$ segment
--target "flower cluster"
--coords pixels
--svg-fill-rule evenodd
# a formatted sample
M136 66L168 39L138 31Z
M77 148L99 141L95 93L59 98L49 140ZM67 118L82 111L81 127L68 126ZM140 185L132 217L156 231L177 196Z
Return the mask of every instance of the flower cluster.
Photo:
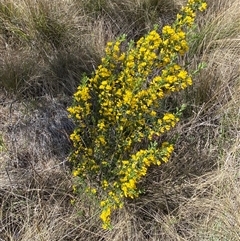
M161 36L157 31L157 27L141 38L136 42L131 41L126 44L125 36L120 37L116 41L108 43L105 50L105 55L94 74L91 78L85 78L74 95L74 104L68 108L71 117L75 120L76 128L70 137L73 143L74 149L69 158L73 165L73 175L80 177L83 181L87 191L99 198L102 211L100 217L103 223L103 228L110 228L110 218L112 211L123 206L125 198L137 198L140 192L137 186L141 178L145 176L150 165L158 165L169 160L173 147L172 143L158 141L160 136L174 127L179 120L179 113L165 113L161 105L162 99L172 93L183 89L192 84L192 79L186 70L177 63L177 57L187 52L188 46L185 30L193 24L196 11L206 9L206 3L201 0L189 0L186 6L182 8L173 25L163 27ZM75 192L78 189L74 185Z

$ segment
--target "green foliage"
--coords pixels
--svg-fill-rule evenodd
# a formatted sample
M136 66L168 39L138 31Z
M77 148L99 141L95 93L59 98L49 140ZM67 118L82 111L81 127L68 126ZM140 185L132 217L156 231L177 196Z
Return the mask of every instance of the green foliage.
M186 32L193 24L195 17L195 11L206 9L206 3L201 0L189 0L186 6L182 8L173 25L163 27L161 36L158 32L157 26L145 36L136 41L127 42L124 35L115 41L107 43L105 54L100 64L91 78L85 77L74 95L74 104L67 109L77 125L70 137L73 142L74 149L69 158L74 167L73 175L79 178L74 188L77 193L78 185L86 191L97 196L102 210L100 217L103 223L103 228L110 228L110 216L113 210L123 207L125 198L135 198L139 196L140 191L137 185L146 174L150 165L159 165L168 161L173 150L173 144L160 141L162 135L172 129L179 120L180 112L170 113L163 109L161 104L165 97L174 92L178 92L192 84L192 78L185 69L178 64L178 57L184 55L188 50L188 45Z

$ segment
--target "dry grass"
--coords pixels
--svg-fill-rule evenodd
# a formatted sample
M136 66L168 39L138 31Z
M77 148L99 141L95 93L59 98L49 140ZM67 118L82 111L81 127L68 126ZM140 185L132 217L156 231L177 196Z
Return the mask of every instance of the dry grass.
M136 200L128 200L125 207L114 214L113 220L114 228L108 231L102 230L98 217L99 211L95 201L83 194L78 197L74 206L69 203L73 196L71 188L72 180L69 167L66 161L71 145L68 136L75 126L67 117L66 107L71 103L71 95L78 84L84 72L89 73L98 65L106 42L122 33L127 33L130 38L137 38L149 30L156 21L161 25L171 21L181 1L125 0L119 4L116 0L87 1L65 0L60 1L0 0L0 84L1 88L0 99L0 240L8 241L99 240L109 241L142 240L194 240L240 240L240 162L240 100L239 96L240 84L240 5L238 0L227 0L209 1L209 10L198 18L198 34L194 36L189 54L184 60L192 71L203 60L208 66L195 77L194 85L185 92L172 98L173 103L188 102L183 120L175 130L179 135L174 154L170 162L160 168L153 167L141 185L145 193Z
M64 1L51 1L43 0L39 1L21 0L14 1L5 0L1 0L0 5L0 52L2 57L0 63L0 85L13 92L18 95L30 96L43 95L47 93L52 95L56 95L60 92L71 95L74 91L84 73L90 74L97 66L103 54L106 42L122 34L127 34L129 39L136 39L143 35L152 27L154 23L158 23L162 25L173 18L173 13L176 13L177 6L172 0L168 1L164 0L160 1L151 0L131 1L126 0L121 2L108 0L102 1L79 1L74 0Z

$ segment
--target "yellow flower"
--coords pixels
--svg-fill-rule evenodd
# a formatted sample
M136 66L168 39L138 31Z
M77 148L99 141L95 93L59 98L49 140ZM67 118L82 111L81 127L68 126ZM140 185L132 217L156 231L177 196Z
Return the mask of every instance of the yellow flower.
M100 120L98 124L97 123L97 128L98 126L99 130L103 130L105 126L105 124L103 120Z
M78 176L80 174L80 170L79 169L75 169L75 171L74 169L72 173L74 177Z
M132 91L128 90L126 90L124 95L123 96L123 100L125 104L130 104L131 103L132 95Z
M205 2L201 3L203 4L198 8L201 12L202 11L206 10L207 6L207 3Z
M74 97L76 100L77 101L82 101L80 100L84 101L88 101L86 100L90 99L89 90L89 88L85 86L80 86L77 91L74 95Z
M167 25L163 27L162 32L164 34L166 34L171 35L175 33L174 29L172 27L168 25Z
M92 188L91 191L91 193L96 194L97 192L98 191L94 188Z
M124 54L126 53L122 53L118 59L118 61L122 61L120 62L124 61L126 55Z
M125 197L129 196L128 195L128 190L125 184L124 184L120 186L122 187L121 188L123 192Z
M74 185L72 187L74 193L76 193L77 189L77 187L78 186Z
M150 113L151 116L156 117L157 114L155 110L154 112L153 109Z
M104 208L100 216L101 219L103 223L105 229L109 224L110 222L110 217L111 211L110 207L105 207L107 208Z
M135 63L134 65L134 61L128 61L126 65L126 67L130 69L134 67Z
M183 70L182 70L178 73L178 77L182 79L186 79L187 75L187 71Z
M107 142L106 141L104 136L102 135L98 137L98 139L102 145L106 145Z
M109 185L107 180L103 180L102 185L102 186L105 190Z

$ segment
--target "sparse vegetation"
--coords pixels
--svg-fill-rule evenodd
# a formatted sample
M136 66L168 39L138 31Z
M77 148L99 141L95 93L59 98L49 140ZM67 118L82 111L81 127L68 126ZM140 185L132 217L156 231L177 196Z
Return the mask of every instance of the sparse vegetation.
M69 118L66 109L71 105L72 97L84 74L88 76L99 66L107 42L113 41L122 34L127 34L127 40L132 39L136 41L150 31L157 22L161 29L165 24L172 23L177 12L186 2L182 0L162 1L147 0L121 1L86 1L66 0L56 1L0 0L0 87L0 239L5 240L139 240L240 240L240 199L239 196L240 179L239 150L240 145L239 126L239 111L240 101L238 93L240 89L240 29L239 25L240 5L238 0L207 1L208 7L206 12L198 16L187 56L180 59L191 73L202 63L207 63L206 67L194 77L193 85L183 92L171 96L163 103L167 109L187 102L187 107L183 113L182 118L171 135L178 134L174 152L169 162L159 167L151 167L147 176L142 180L141 185L145 192L135 200L128 200L125 207L112 214L113 230L103 230L99 220L100 210L94 199L83 193L76 197L72 191L73 180L70 173L71 167L66 160L72 147L69 137L75 127ZM69 203L75 197L75 205Z

